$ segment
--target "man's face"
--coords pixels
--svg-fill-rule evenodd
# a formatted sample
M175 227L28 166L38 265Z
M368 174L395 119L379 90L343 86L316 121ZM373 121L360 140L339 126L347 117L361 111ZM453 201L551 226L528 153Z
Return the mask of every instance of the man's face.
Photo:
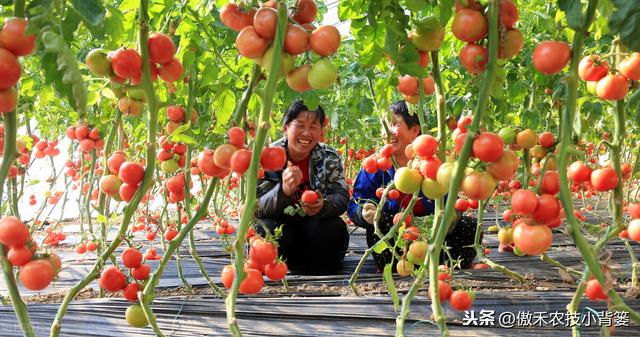
M291 121L286 125L284 127L284 131L287 137L289 150L299 155L306 154L310 154L311 150L317 145L321 137L322 131L322 125L314 112L304 111L299 114L297 118Z
M407 145L411 144L415 138L419 135L420 127L416 125L410 128L408 127L403 118L399 115L393 114L393 115L390 127L391 127L391 139L390 143L393 147L394 151L394 155L400 155L404 154L405 149Z

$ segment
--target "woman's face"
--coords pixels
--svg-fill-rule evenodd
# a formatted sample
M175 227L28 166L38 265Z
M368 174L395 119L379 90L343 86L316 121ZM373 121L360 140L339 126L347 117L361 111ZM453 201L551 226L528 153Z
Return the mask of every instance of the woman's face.
M306 111L302 111L297 118L291 121L284 126L284 131L287 137L290 155L306 157L319 142L322 131L322 125L315 112Z
M395 156L401 155L400 156L404 155L404 153L406 146L412 143L415 138L419 135L420 129L418 125L409 128L402 117L393 113L392 121L391 126L391 141L390 143L393 147Z

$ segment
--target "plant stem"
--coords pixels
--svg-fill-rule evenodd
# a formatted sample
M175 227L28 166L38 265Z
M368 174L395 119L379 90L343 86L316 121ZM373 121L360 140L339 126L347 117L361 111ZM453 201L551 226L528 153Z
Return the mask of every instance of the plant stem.
M285 1L279 0L277 4L277 26L275 38L272 46L273 50L273 55L270 72L267 76L267 81L263 91L261 109L257 127L252 156L247 175L246 196L244 208L239 224L235 241L233 245L235 254L235 276L226 301L226 314L230 332L234 337L243 336L236 318L236 299L241 281L246 277L243 267L244 262L243 258L247 232L254 216L257 203L257 181L258 165L269 127L269 116L271 112L275 90L280 78L281 61L283 50L284 39L287 22L287 9Z
M571 273L581 278L582 274L582 273L574 269L565 266L556 260L550 257L545 253L544 253L540 255L541 259L541 260L546 262L552 265L569 273Z
M260 67L256 64L254 64L252 70L251 78L247 87L243 93L240 102L236 106L235 111L234 109L232 120L233 122L231 126L239 126L242 120L246 113L249 101L258 82L261 76L261 71Z

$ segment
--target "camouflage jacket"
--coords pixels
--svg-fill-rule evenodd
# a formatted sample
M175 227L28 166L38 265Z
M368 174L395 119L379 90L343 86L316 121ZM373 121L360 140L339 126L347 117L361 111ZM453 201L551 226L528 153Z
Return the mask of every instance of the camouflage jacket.
M340 157L336 150L323 143L319 143L312 149L309 160L309 188L313 190L319 190L324 198L324 206L317 216L324 217L339 216L345 212L349 198L348 189L344 176ZM285 208L296 203L299 197L296 192L290 196L286 196L282 189L282 170L277 171L265 172L265 176L258 182L257 193L259 203L256 218L268 218L281 217ZM287 149L287 138L283 137L270 145L277 146Z

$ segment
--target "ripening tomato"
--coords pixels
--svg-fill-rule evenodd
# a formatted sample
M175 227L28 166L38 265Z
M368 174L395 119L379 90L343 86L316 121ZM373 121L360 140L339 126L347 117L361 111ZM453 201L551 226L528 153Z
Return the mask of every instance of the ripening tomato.
M495 188L496 184L495 180L489 173L485 172L474 171L463 178L462 185L462 190L465 196L470 199L479 200L483 200L488 198L493 192Z
M634 51L629 57L625 59L619 64L618 68L621 74L630 80L636 81L640 80L640 53Z
M307 91L312 89L312 88L308 81L308 73L312 66L310 64L306 64L301 66L290 71L286 76L286 81L289 87L293 90L298 92L302 92Z
M487 166L486 171L492 175L496 180L507 181L511 179L514 175L516 173L519 162L518 158L514 151L510 150L505 150L502 154L498 160L491 163Z
M517 29L513 28L507 30L500 35L500 39L498 55L499 59L509 59L518 54L521 50L523 46L524 40L522 33Z
M241 55L248 58L253 59L257 59L261 57L268 48L268 42L258 34L253 26L247 26L241 30L236 39L235 45Z
M174 58L161 66L159 70L159 74L160 78L166 82L174 82L180 79L184 72L184 68L179 60Z
M633 219L640 219L640 203L637 203L631 202L628 204L627 211L628 213L632 220Z
M571 50L569 46L566 42L558 41L543 41L536 46L533 53L533 64L535 69L544 74L551 75L559 73L569 62L571 54Z
M223 169L230 169L231 165L231 158L233 154L237 151L236 147L230 144L221 144L215 149L213 158L215 165Z
M277 25L277 12L275 9L268 7L262 7L258 9L253 19L253 26L255 29L256 33L266 40L272 40L275 36L276 29Z
M640 219L633 219L629 224L627 232L630 239L640 242Z
M4 90L8 89L12 87L19 81L21 74L21 67L15 55L9 51L0 47L0 90Z
M414 264L404 259L400 259L396 264L396 269L397 273L401 276L406 276L411 275L414 269Z
M560 210L560 206L557 199L553 195L549 194L543 194L537 198L537 206L533 214L533 217L535 221L541 224L545 224L557 218Z
M485 47L470 43L464 46L460 51L459 55L461 63L465 69L474 75L484 72L486 64L488 61L488 51Z
M52 264L45 260L35 260L27 263L19 269L19 281L27 289L35 291L44 289L50 284L54 277L54 270Z
M524 149L530 149L534 147L537 143L538 138L535 132L534 132L530 129L526 129L524 130L519 132L516 136L516 144L520 147Z
M503 150L504 145L503 141L501 137L493 133L488 132L484 132L474 139L473 144L473 152L475 156L479 159L484 162L494 162L500 159L503 153L504 149Z
M420 171L424 177L428 178L429 179L436 180L437 178L437 174L438 170L442 163L440 159L439 158L434 156L434 157L429 158L422 161L420 165Z
M462 9L455 14L451 29L456 38L469 43L473 43L482 39L487 35L488 27L488 23L486 17L480 12L469 9Z
M520 189L515 191L512 195L511 204L512 209L514 213L525 215L532 214L537 206L537 198L536 193L530 190Z
M251 162L252 152L251 150L244 149L240 149L234 153L231 157L230 164L230 168L239 175L243 175L249 167Z
M529 255L539 255L548 250L552 243L553 237L551 229L545 225L530 225L526 222L521 222L514 230L513 239L514 237L514 245L521 251Z
M459 290L455 290L457 291L453 291L449 299L449 303L452 308L458 311L466 311L472 306L473 302L473 296L467 291Z
M545 193L555 195L560 192L560 181L559 176L557 171L547 170L542 178L542 184L540 189L540 193Z
M618 184L618 176L616 172L613 168L609 167L602 167L604 168L597 169L592 172L590 180L592 185L596 191L601 191L599 192L608 191L614 189Z
M620 75L614 75L610 74L601 79L597 82L596 91L598 97L602 99L611 100L621 100L625 97L628 92L629 88L629 82L624 76Z
M428 52L438 50L444 38L445 32L443 27L435 16L429 16L421 19L417 20L415 30L409 34L409 38L414 45L419 51Z
M396 189L400 192L407 194L412 194L417 191L421 188L421 183L423 178L419 170L414 169L405 167L401 167L395 172L394 179L396 185Z
M309 40L309 45L312 51L317 54L321 56L329 56L334 54L338 49L340 45L341 39L340 34L337 28L332 25L324 25L315 29L311 34Z
M609 69L609 65L606 61L601 59L599 55L588 55L583 57L579 64L578 72L580 77L585 81L598 81L607 75Z

